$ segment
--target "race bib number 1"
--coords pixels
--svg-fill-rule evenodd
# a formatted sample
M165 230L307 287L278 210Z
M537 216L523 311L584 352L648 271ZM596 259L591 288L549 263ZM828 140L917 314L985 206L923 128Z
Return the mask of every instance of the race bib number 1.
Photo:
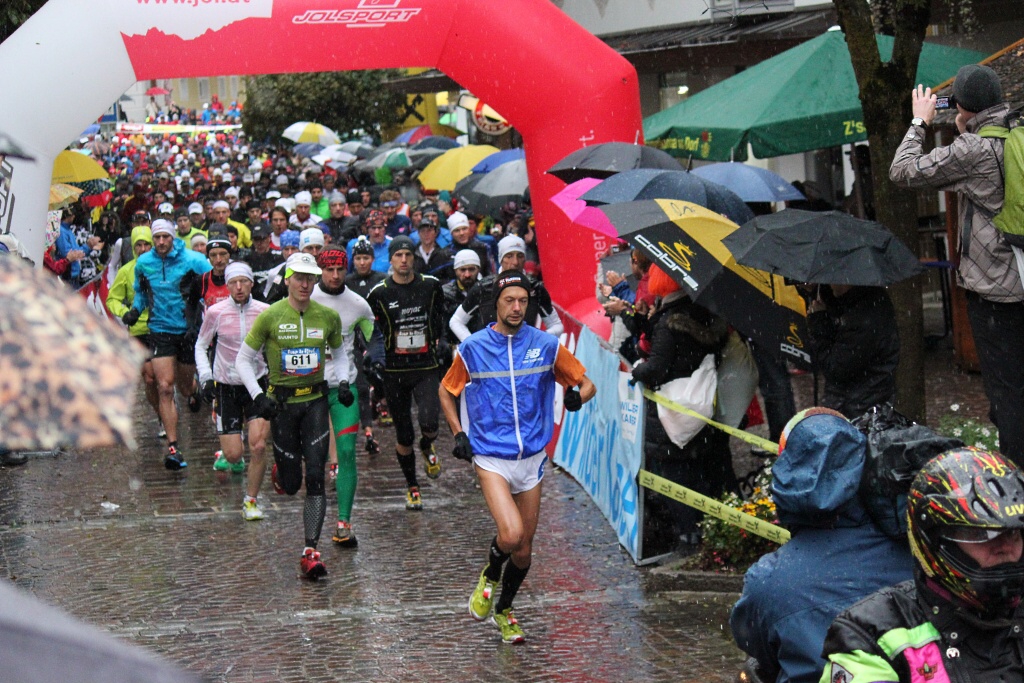
M426 353L427 349L426 332L423 328L402 328L397 331L396 336L396 351L400 354Z
M320 367L320 349L313 347L301 347L303 348L282 349L281 354L282 370L285 375L294 376L306 376L317 372Z

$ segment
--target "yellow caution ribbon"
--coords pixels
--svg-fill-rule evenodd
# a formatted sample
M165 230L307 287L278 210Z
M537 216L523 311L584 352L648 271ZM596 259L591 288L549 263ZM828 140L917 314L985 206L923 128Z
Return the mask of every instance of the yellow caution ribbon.
M774 454L779 453L779 445L769 440L750 433L712 420L684 406L674 402L662 395L645 388L642 394L647 398L674 411L696 418L745 442Z
M783 545L790 540L790 531L753 516L680 485L644 470L639 470L640 485L743 529L749 532Z

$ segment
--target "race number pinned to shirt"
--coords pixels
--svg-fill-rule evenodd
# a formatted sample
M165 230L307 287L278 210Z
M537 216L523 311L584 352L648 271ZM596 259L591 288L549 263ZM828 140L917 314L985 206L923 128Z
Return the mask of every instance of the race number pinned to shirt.
M395 348L397 354L418 354L427 352L427 346L426 329L423 327L400 327L396 333L396 341Z
M299 348L281 349L281 363L284 374L290 376L306 376L317 372L320 368L321 361L320 356L320 349L313 347L303 347Z

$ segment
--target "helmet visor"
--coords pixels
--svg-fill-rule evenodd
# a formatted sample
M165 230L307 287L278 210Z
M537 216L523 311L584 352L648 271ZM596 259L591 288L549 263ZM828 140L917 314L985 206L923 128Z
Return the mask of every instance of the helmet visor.
M987 528L960 526L953 526L943 529L941 535L944 539L961 543L975 544L988 542L1001 537L1001 536L1020 533L1020 529Z

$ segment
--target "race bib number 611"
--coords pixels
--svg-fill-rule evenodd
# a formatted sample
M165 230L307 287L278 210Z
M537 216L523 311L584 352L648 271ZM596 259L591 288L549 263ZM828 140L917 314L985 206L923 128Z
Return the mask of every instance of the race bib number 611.
M303 348L282 349L282 370L286 375L297 376L303 376L315 373L319 370L320 364L320 350L315 347L301 347Z

